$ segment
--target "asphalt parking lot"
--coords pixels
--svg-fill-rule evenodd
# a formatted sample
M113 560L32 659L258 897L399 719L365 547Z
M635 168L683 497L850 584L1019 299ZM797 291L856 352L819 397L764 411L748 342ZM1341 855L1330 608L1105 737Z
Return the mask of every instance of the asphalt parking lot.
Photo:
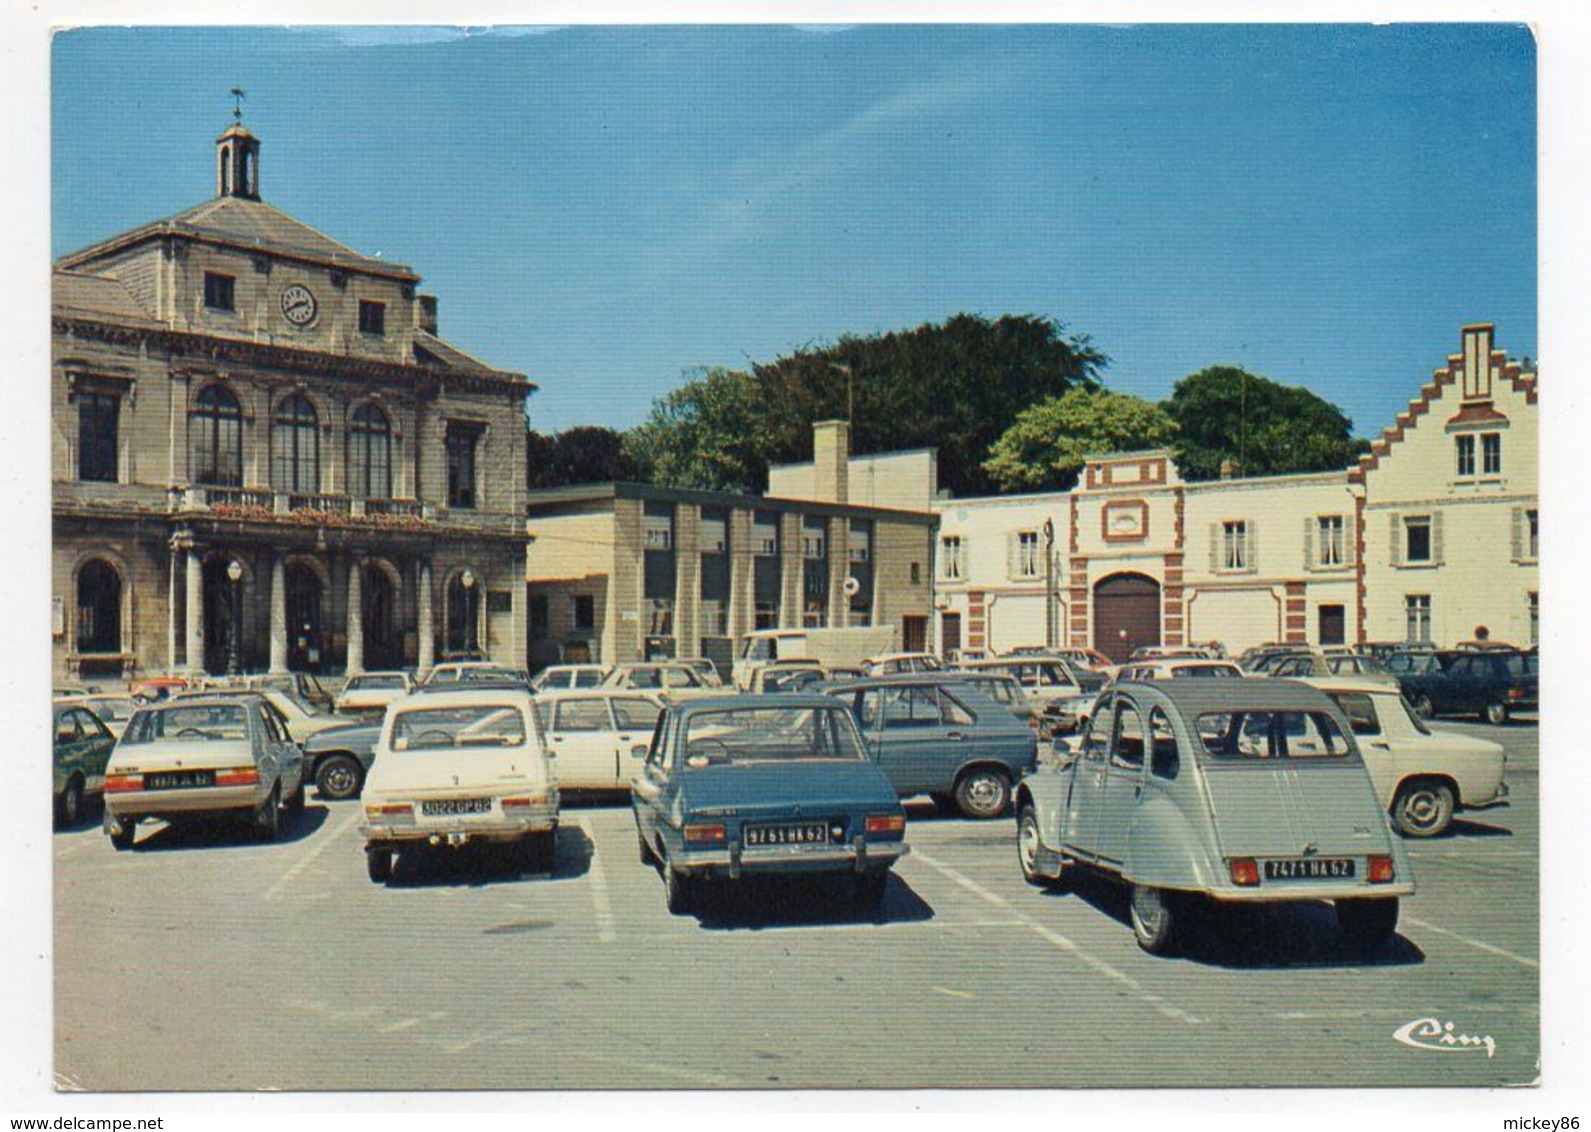
M552 875L518 875L487 857L461 855L403 871L385 888L366 879L357 802L311 802L275 844L258 844L239 831L146 827L133 853L115 853L95 823L54 836L56 1085L64 1090L758 1088L1296 1085L1489 1085L1532 1081L1540 1071L1537 732L1534 723L1492 727L1441 721L1437 726L1498 739L1508 748L1509 806L1461 817L1448 837L1411 844L1419 892L1404 902L1397 940L1368 960L1348 950L1326 905L1293 906L1242 921L1220 917L1186 955L1155 959L1135 946L1121 891L1100 881L1052 894L1024 885L1016 865L1012 819L975 823L909 804L911 856L899 866L880 909L860 912L840 888L815 882L721 891L693 916L670 916L656 871L640 864L627 803L568 806ZM1479 1041L1438 1049L1394 1037L1424 1018Z

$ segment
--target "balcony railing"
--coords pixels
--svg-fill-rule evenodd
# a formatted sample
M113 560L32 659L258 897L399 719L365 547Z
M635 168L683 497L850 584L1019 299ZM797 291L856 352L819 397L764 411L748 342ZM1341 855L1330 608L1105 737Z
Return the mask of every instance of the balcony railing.
M342 515L354 514L353 507L355 501L345 496L323 494L293 493L285 496L277 496L279 501L285 499L285 505L278 505L277 509L281 511L297 511L310 510Z
M384 515L422 517L424 508L418 501L391 499L369 499L364 501L364 512L369 515Z
M270 515L287 516L298 515L311 520L318 516L356 520L366 517L376 521L395 519L432 520L436 518L435 506L413 500L389 499L361 499L337 494L289 492L207 485L188 488L173 497L177 510L218 510L252 518L264 518Z

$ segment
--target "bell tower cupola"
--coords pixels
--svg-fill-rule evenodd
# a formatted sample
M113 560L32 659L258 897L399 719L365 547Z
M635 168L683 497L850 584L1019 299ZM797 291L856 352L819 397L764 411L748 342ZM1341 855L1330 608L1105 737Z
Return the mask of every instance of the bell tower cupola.
M235 98L234 121L217 139L217 197L238 197L251 200L259 200L259 140L241 123L241 103L244 93L240 88L233 88L231 92Z

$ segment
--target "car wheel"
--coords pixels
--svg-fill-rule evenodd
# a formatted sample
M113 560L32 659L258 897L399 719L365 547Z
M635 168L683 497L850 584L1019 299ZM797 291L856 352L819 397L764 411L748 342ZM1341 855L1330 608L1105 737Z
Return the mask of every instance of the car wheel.
M269 795L253 813L253 829L259 839L266 842L273 842L277 840L280 830L280 809L279 784L273 787Z
M315 778L317 790L321 797L330 800L345 800L357 796L362 788L363 770L359 762L351 756L339 754L329 756L322 760L316 770Z
M367 871L370 881L379 884L383 884L389 881L392 875L394 854L392 850L387 848L369 848L367 852Z
M1397 828L1405 837L1424 838L1437 836L1447 830L1453 817L1455 801L1452 788L1444 783L1428 779L1405 782L1398 788L1392 811Z
M959 810L967 817L981 820L998 817L1007 809L1010 797L1010 780L1003 771L994 768L980 767L965 772L956 783L955 798Z
M1335 901L1335 909L1339 924L1349 944L1357 951L1368 952L1381 948L1392 936L1396 927L1399 911L1399 900L1394 897L1377 899L1343 899Z
M1048 887L1057 884L1064 866L1056 853L1056 864L1057 872L1053 875L1040 871L1040 859L1044 852L1036 811L1031 803L1025 803L1019 811L1017 827L1017 849L1022 876L1027 883L1041 887Z
M557 838L556 831L551 831L536 835L532 840L532 861L537 871L549 874L555 872Z
M1434 717L1434 706L1428 695L1420 695L1413 700L1412 705L1415 714L1422 719L1428 720Z
M126 851L133 848L137 825L136 819L113 815L107 810L104 817L104 827L114 849L118 851Z
M1493 701L1486 706L1482 714L1483 721L1493 725L1503 725L1509 721L1509 709L1502 701Z
M297 815L302 813L305 807L306 799L306 784L302 777L294 791L287 799L287 810L290 814Z
M883 902L889 875L889 869L870 869L856 876L854 884L853 898L858 905L869 907L877 907Z
M670 913L678 915L689 913L694 902L696 882L688 876L673 869L668 862L664 860L662 867L667 908Z
M1130 917L1136 940L1143 950L1152 954L1165 954L1170 951L1180 928L1178 909L1171 893L1150 886L1134 884L1131 891L1130 904Z
M73 774L56 801L56 823L58 828L70 828L76 825L81 817L83 794L82 780Z

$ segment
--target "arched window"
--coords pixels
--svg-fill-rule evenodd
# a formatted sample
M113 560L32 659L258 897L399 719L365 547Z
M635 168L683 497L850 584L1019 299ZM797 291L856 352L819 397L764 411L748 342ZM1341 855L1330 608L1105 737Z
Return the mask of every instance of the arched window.
M241 436L241 408L235 395L223 385L214 384L204 388L198 395L191 425L193 478L195 483L225 486L242 486Z
M114 566L102 559L93 559L83 565L77 576L77 620L76 649L79 654L108 654L121 652L121 630L122 584L120 576Z
M352 415L348 456L350 493L357 498L391 498L391 426L386 414L375 404L367 403L359 407Z
M273 417L272 434L273 469L272 482L274 489L283 492L312 493L319 491L318 448L318 419L314 408L305 397L294 393L279 404Z

